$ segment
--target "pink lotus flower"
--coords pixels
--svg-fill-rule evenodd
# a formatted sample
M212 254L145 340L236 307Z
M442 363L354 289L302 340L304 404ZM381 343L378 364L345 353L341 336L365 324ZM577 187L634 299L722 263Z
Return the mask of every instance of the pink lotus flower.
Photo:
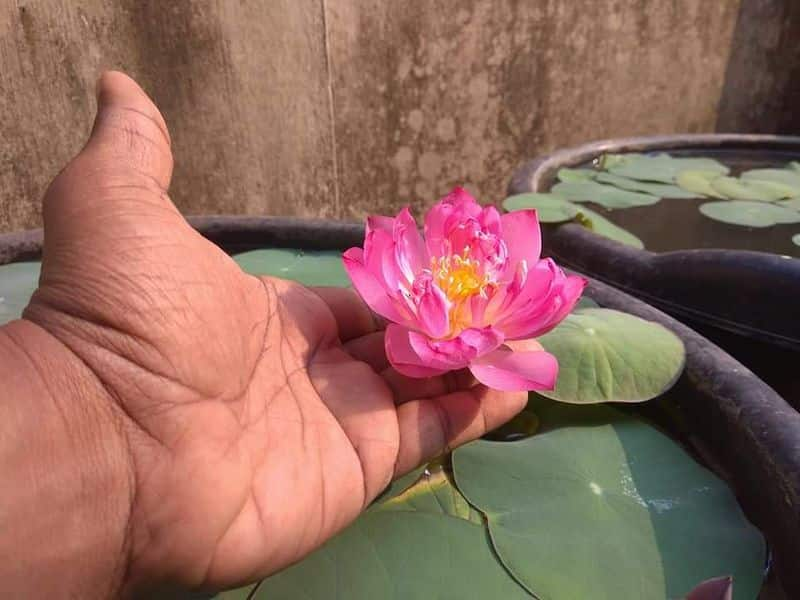
M567 276L551 259L540 260L541 236L535 210L516 211L501 216L493 206L481 207L464 189L456 188L426 213L423 238L407 207L395 218L376 216L368 217L364 248L349 248L343 255L344 265L356 289L373 311L390 321L385 334L385 350L390 363L400 373L410 377L426 377L468 367L479 382L499 390L523 390L552 389L556 382L558 362L535 342L522 344L517 340L531 340L555 327L572 309L586 285L581 277Z

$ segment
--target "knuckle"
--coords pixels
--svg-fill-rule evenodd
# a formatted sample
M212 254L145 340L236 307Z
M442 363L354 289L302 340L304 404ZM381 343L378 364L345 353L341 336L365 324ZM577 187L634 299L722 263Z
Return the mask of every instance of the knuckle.
M451 452L451 445L454 439L453 425L449 414L445 407L439 402L433 402L433 408L441 434L441 448L443 453Z
M97 127L101 129L99 137L104 148L103 156L112 159L128 170L146 178L155 179L160 188L166 187L169 178L167 174L171 172L173 161L168 136L159 124L150 116L129 108L113 107L98 115Z
M120 135L124 137L129 144L146 144L158 147L170 148L171 142L167 132L153 116L131 107L115 106L104 111L99 115L103 125L118 131Z

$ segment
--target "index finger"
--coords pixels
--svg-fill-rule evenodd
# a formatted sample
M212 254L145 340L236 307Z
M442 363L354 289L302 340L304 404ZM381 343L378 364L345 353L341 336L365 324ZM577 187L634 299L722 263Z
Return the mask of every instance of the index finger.
M417 466L481 436L508 421L525 407L528 397L527 392L504 392L490 389L482 385L477 385L469 389L458 391L436 397L415 400L404 403L396 409L400 434L400 444L393 477L398 477L410 471Z
M384 324L380 317L373 313L363 300L352 288L334 287L311 287L310 289L326 303L334 316L337 325L340 341L346 342L384 329Z

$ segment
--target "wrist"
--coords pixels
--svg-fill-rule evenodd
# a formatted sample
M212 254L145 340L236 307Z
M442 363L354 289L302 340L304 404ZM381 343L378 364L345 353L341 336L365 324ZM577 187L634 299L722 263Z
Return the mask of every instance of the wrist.
M7 483L0 498L0 557L0 577L4 590L14 597L61 597L102 598L115 596L122 587L128 565L129 545L127 533L135 486L124 428L125 417L89 368L54 336L30 321L20 319L0 328L0 423L0 469Z

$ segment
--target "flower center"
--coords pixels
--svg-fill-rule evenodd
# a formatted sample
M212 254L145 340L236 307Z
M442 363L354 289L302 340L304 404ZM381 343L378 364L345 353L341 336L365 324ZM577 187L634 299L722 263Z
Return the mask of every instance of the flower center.
M466 248L462 254L436 258L432 259L432 266L431 270L436 284L452 302L457 303L466 299L477 293L483 293L489 282L487 278L482 272L479 261L469 258L469 248Z

